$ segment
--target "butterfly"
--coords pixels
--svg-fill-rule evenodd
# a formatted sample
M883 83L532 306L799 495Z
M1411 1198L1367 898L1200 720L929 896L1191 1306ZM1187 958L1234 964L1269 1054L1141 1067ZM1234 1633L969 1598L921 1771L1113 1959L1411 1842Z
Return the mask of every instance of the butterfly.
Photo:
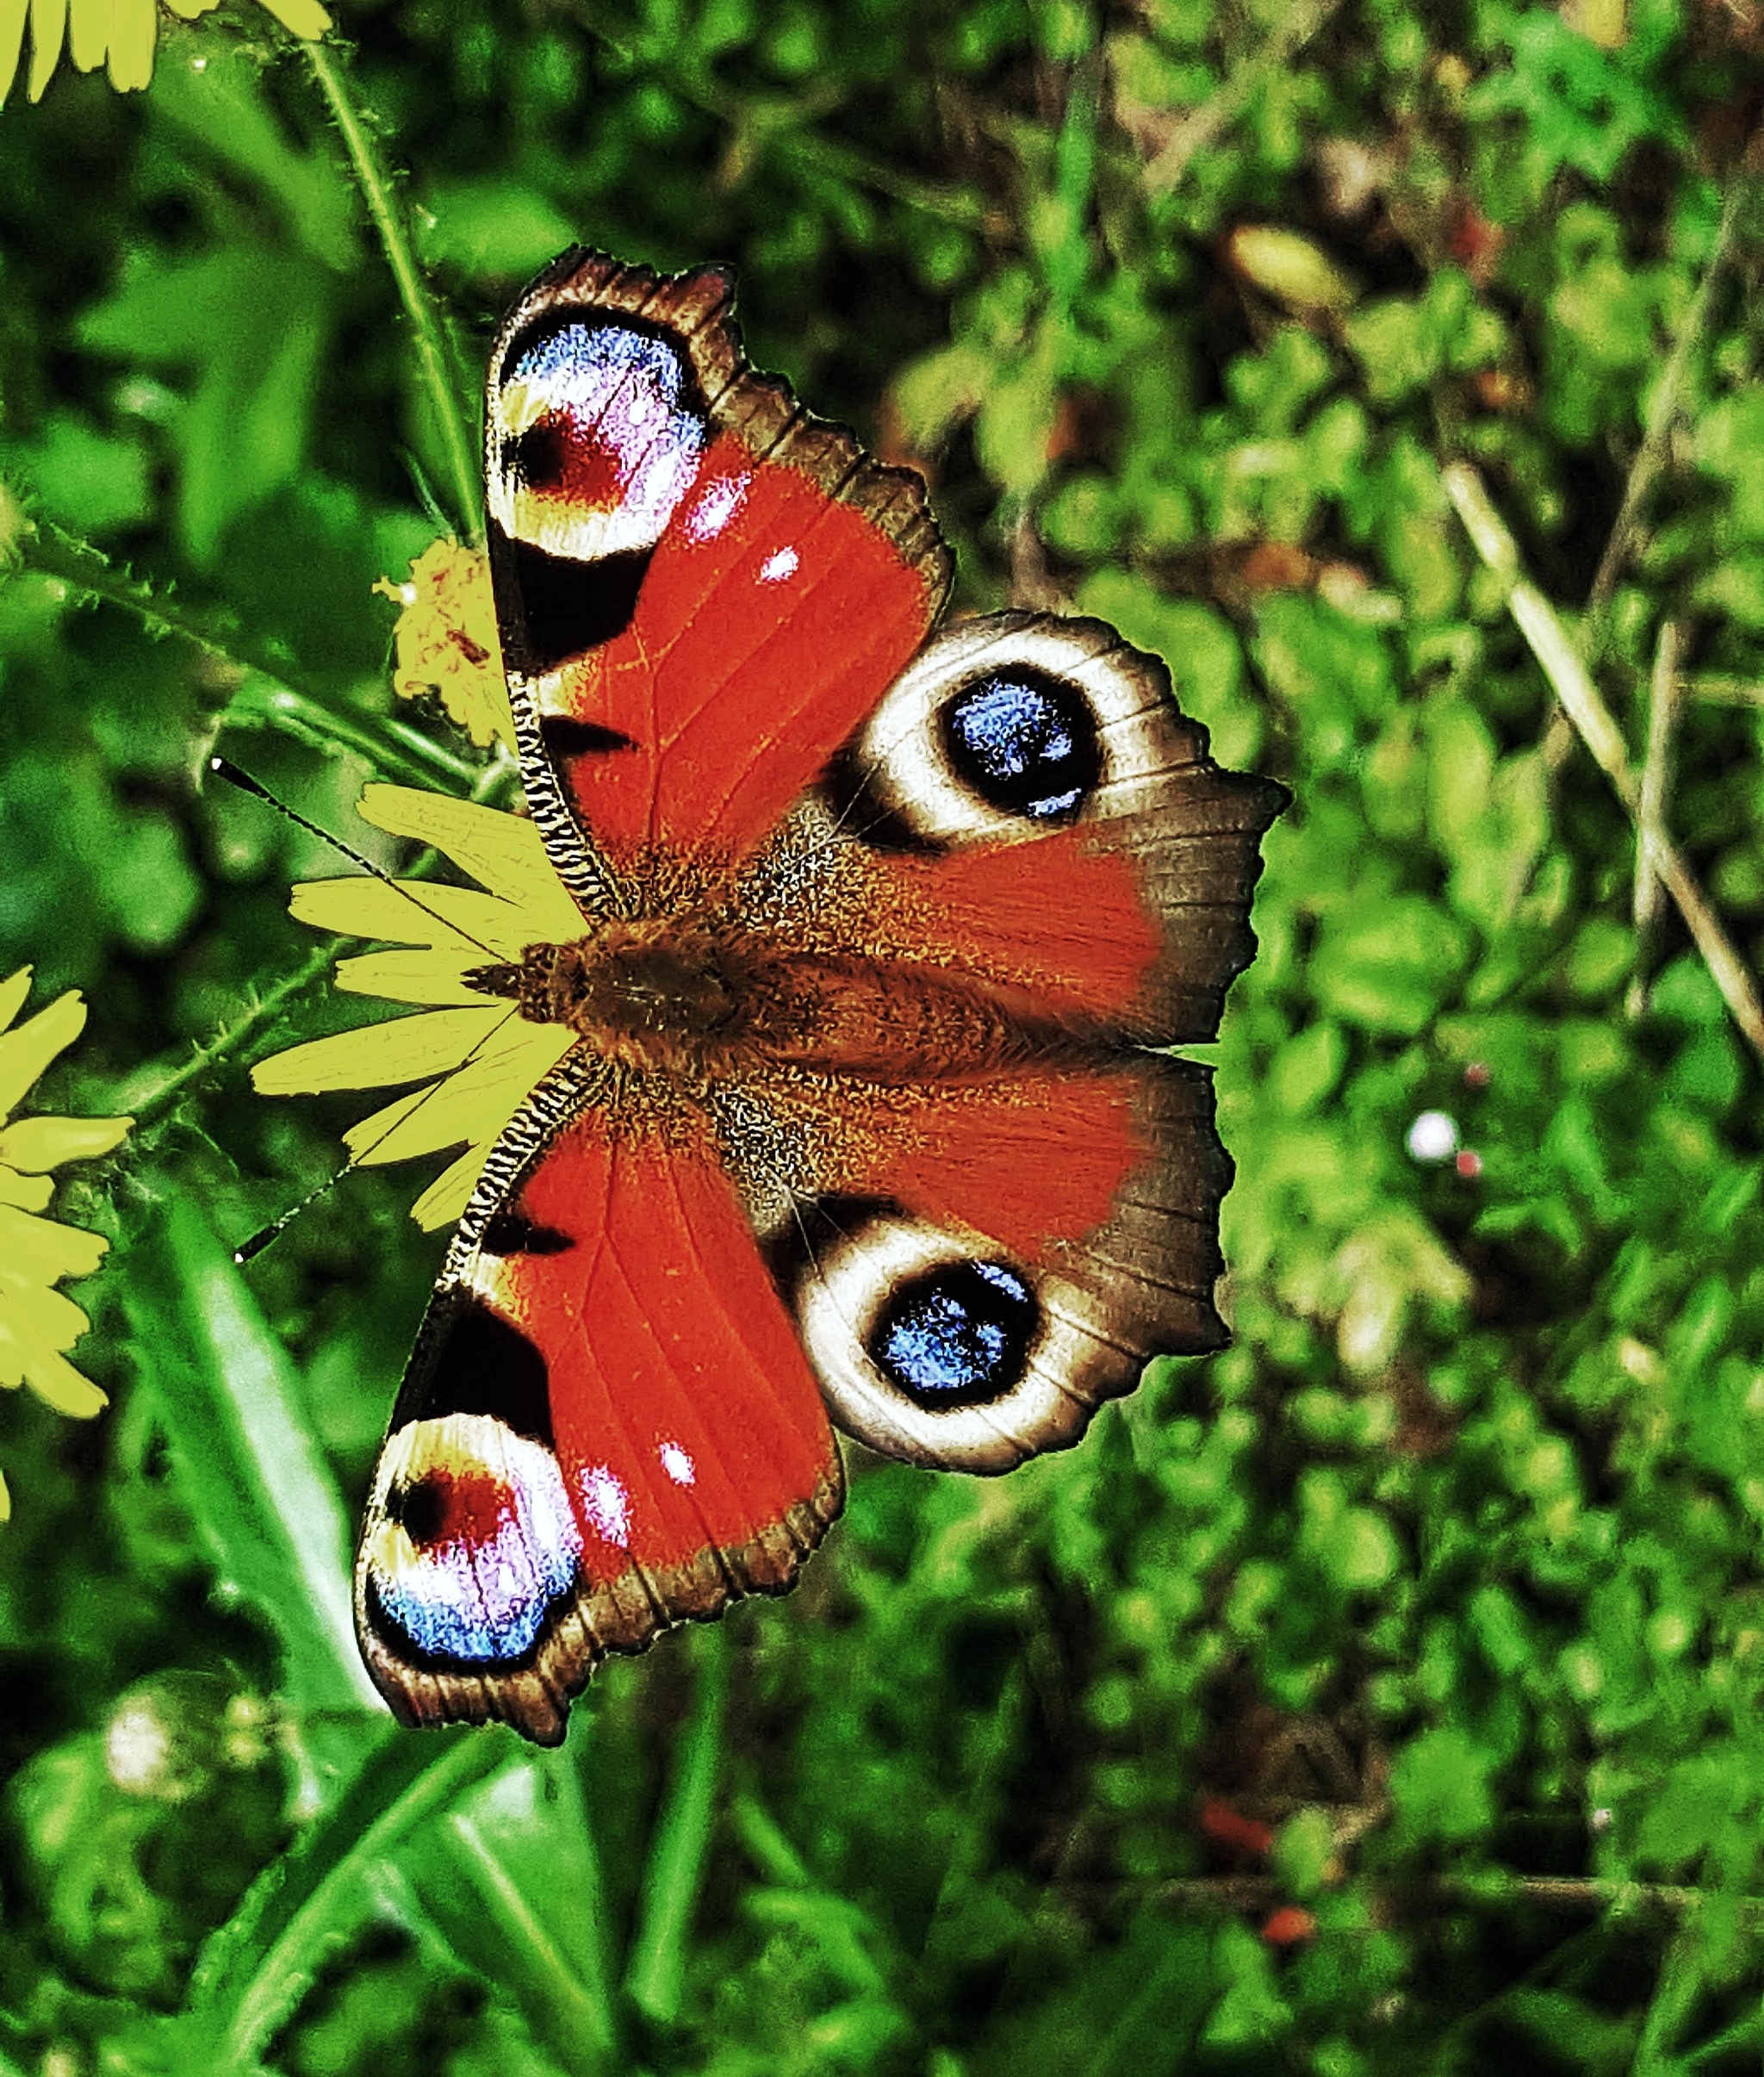
M1276 784L1221 771L1173 698L1168 669L1097 620L1009 611L939 625L953 569L916 473L882 464L743 361L724 271L667 277L575 248L539 275L502 326L487 376L486 482L488 553L524 790L550 864L581 911L581 934L471 968L468 986L568 1039L494 1145L448 1249L375 1470L356 1569L357 1624L369 1669L405 1723L500 1719L549 1744L598 1661L748 1595L784 1591L842 1508L838 1427L874 1451L923 1465L991 1474L1077 1440L1099 1403L1133 1389L1148 1358L1220 1347L1218 1210L1233 1171L1215 1134L1208 1072L1157 1049L1214 1037L1227 985L1254 954L1247 918L1261 836L1287 798Z

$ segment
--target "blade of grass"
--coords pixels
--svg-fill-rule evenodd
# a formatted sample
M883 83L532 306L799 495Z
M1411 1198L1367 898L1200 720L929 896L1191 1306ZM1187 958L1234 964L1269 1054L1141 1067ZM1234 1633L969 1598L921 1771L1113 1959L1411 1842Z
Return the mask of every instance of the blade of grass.
M1708 327L1716 289L1733 253L1742 203L1750 191L1756 155L1764 132L1761 132L1729 180L1714 243L1697 289L1649 402L1643 438L1629 470L1620 506L1588 595L1582 646L1589 663L1595 660L1603 638L1605 612L1635 546L1639 514L1665 463L1672 428L1680 409L1692 356Z
M419 370L442 444L443 459L456 515L466 538L475 545L481 543L480 467L451 374L438 317L419 271L392 185L365 124L326 48L316 41L301 47L344 142L355 177L376 232L411 327Z
M481 1788L427 1834L408 1863L415 1890L458 1954L518 2004L537 2038L548 2044L567 2068L622 2067L624 2047L603 1874L574 1760L562 1753L533 1756Z
M283 1647L288 1698L307 1713L383 1710L355 1645L345 1512L328 1467L307 1429L293 1369L229 1256L194 1205L174 1198L129 1246L124 1301L143 1382L168 1441L180 1483L221 1580L266 1618Z
M1573 724L1589 748L1637 827L1637 843L1646 848L1653 867L1671 893L1738 1027L1761 1058L1764 1058L1764 1011L1755 985L1682 856L1663 832L1648 830L1641 821L1640 791L1622 734L1562 623L1544 595L1523 575L1516 545L1474 470L1456 463L1443 470L1444 484L1478 553L1506 588L1508 608Z
M512 1757L512 1738L484 1730L417 1736L388 1728L331 1808L255 1883L235 1914L204 1944L182 2024L193 2047L201 2044L217 2074L249 2069L296 2007L329 1953L354 1933L374 1903L374 1866Z
M668 1788L658 1818L644 1876L637 1929L625 1972L625 1989L634 2004L649 2018L666 2025L678 2016L684 1988L686 1941L701 1887L711 1833L722 1757L728 1681L727 1646L720 1629L699 1633L699 1676L693 1711L679 1741Z

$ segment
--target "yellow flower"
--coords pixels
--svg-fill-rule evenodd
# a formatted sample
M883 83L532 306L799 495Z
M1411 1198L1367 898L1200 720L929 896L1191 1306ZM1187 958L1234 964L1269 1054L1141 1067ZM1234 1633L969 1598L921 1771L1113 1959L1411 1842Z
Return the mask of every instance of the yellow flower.
M418 1084L344 1135L354 1162L376 1166L460 1147L464 1150L418 1198L411 1216L429 1229L458 1219L494 1141L530 1091L575 1042L568 1027L523 1021L512 1002L485 996L464 985L463 973L492 962L518 961L528 943L569 942L584 935L584 918L547 857L535 825L518 816L424 790L377 784L367 787L357 812L376 828L440 849L487 892L424 880L384 881L357 876L301 884L294 887L289 912L314 927L411 948L367 953L339 961L336 980L341 988L427 1007L421 1012L301 1044L258 1063L252 1078L260 1094L287 1095Z
M106 1396L66 1361L65 1353L90 1324L86 1313L53 1286L62 1279L91 1274L109 1247L105 1238L40 1216L48 1205L53 1187L50 1172L66 1161L107 1154L122 1139L134 1122L131 1118L78 1119L38 1116L12 1121L9 1116L50 1063L83 1029L88 1011L78 990L70 990L22 1025L9 1029L28 992L32 969L25 967L0 985L0 1386L15 1390L25 1383L53 1409L76 1419L91 1418L106 1404ZM9 1495L0 1476L0 1521L10 1515Z
M65 42L74 66L84 72L107 64L111 85L120 92L147 86L152 75L159 21L153 0L0 0L0 105L11 90L22 54L27 17L31 28L32 53L28 90L32 103L40 100L58 65ZM262 4L295 35L310 40L327 33L332 18L318 0L262 0ZM220 0L165 0L171 11L183 21L193 21L217 6Z
M432 692L438 695L450 716L481 749L497 737L512 752L515 744L486 555L441 538L411 564L410 580L400 585L382 577L373 588L403 606L396 627L397 668L394 682L398 694L411 700Z

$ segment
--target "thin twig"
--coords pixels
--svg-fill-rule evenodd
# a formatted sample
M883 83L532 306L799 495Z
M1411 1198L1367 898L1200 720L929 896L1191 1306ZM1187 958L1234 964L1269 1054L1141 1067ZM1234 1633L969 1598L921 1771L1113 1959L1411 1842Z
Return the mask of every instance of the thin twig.
M1748 152L1730 179L1713 246L1692 304L1676 338L1649 405L1643 439L1630 464L1618 513L1588 594L1582 645L1588 662L1594 662L1602 642L1606 609L1634 548L1638 515L1664 464L1673 424L1679 413L1692 357L1705 330L1713 305L1714 292L1732 252L1741 205L1748 190L1752 153Z
M441 440L457 520L473 546L482 544L479 509L481 471L449 366L439 320L414 258L401 211L394 205L391 179L381 164L372 140L324 45L314 40L301 47L342 137L357 183L377 233L413 332L421 376L427 389Z
M1730 1896L1685 1886L1634 1882L1612 1878L1513 1875L1493 1870L1483 1876L1437 1876L1427 1887L1440 1902L1470 1905L1528 1903L1550 1909L1588 1912L1652 1910L1687 1917L1717 1900L1736 1906L1742 1920L1753 1927L1764 1922L1764 1898ZM1142 1897L1166 1906L1223 1909L1259 1913L1291 1897L1289 1888L1274 1875L1237 1874L1171 1880L1151 1884L1072 1882L1058 1885L1059 1894L1076 1903L1096 1906Z
M1764 681L1716 674L1696 674L1680 677L1678 688L1682 696L1708 704L1746 707L1764 706Z
M1443 470L1444 484L1480 557L1506 587L1508 608L1565 710L1637 825L1638 843L1646 847L1649 862L1672 895L1736 1022L1761 1059L1764 1059L1764 1010L1755 984L1682 856L1663 832L1647 830L1641 822L1641 793L1624 737L1559 617L1541 592L1523 575L1515 543L1473 469L1459 462Z
M1668 618L1660 625L1650 681L1648 739L1638 799L1638 826L1645 837L1655 840L1665 834L1667 805L1671 780L1671 740L1678 702L1678 664L1682 648L1680 624ZM1640 1017L1646 1008L1648 990L1642 970L1662 917L1665 892L1652 867L1650 843L1637 842L1631 913L1637 937L1637 969L1626 993L1625 1010L1631 1021Z
M1320 0L1319 4L1290 16L1255 54L1235 65L1221 84L1205 102L1182 118L1169 138L1146 166L1142 181L1148 194L1160 197L1174 190L1197 154L1210 147L1263 85L1285 66L1321 28L1339 4L1339 0Z
M986 228L987 212L983 201L959 188L900 171L839 140L825 137L811 127L792 127L789 104L712 91L697 83L687 71L637 47L592 17L585 24L591 34L632 72L641 70L701 113L730 127L738 141L751 140L885 195L910 208L974 230Z

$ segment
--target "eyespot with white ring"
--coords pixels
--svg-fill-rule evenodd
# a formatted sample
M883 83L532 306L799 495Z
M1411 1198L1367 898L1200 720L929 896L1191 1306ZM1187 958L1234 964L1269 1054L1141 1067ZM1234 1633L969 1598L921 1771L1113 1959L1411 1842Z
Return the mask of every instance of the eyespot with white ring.
M877 1210L817 1251L802 1272L795 1297L800 1332L835 1421L847 1432L884 1454L929 1464L979 1471L1002 1471L1040 1450L1074 1438L1088 1417L1089 1402L1064 1381L1073 1366L1072 1328L1048 1302L1051 1279L1006 1257L981 1238L888 1210Z
M647 551L657 544L695 479L708 432L692 376L679 347L656 329L573 313L542 319L513 339L490 395L487 496L491 515L509 538L553 556L584 561Z
M1134 780L1169 768L1173 761L1171 724L1181 728L1164 668L1098 621L1007 613L955 624L929 641L887 693L851 748L846 768L870 799L912 838L938 846L1023 838L1124 805L1123 791ZM1192 756L1183 735L1174 751Z

